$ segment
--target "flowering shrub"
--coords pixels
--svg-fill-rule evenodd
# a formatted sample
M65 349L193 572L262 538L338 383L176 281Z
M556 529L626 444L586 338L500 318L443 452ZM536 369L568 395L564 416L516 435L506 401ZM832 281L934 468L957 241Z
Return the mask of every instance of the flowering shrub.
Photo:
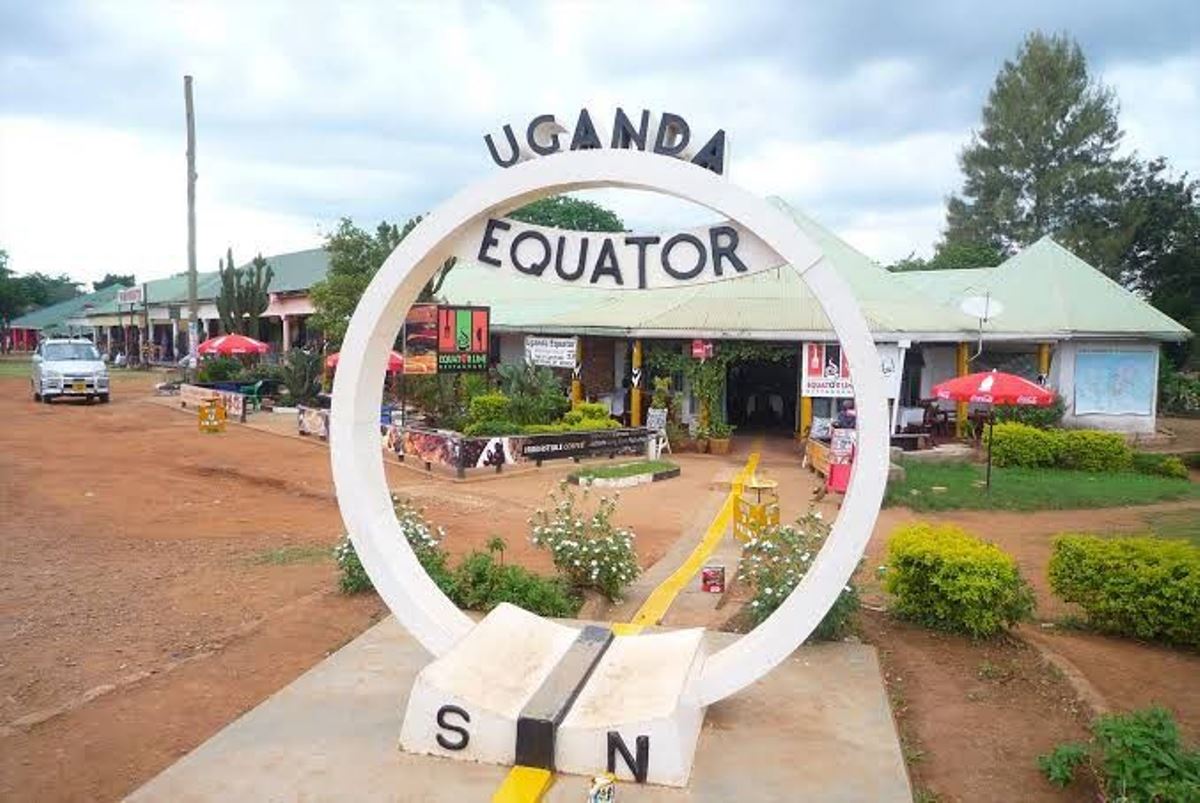
M754 589L754 596L749 604L750 616L756 626L777 609L804 577L831 529L818 511L811 510L792 525L774 525L759 529L744 546L737 576L739 581L749 584ZM830 640L840 638L848 631L852 616L859 608L859 599L853 584L847 584L811 636L817 640Z
M635 535L632 531L617 527L611 522L616 509L618 495L600 498L595 510L589 515L583 508L588 495L587 489L582 490L582 500L571 485L563 483L557 493L550 493L550 509L538 509L530 520L532 544L549 550L555 565L573 586L579 589L593 588L614 601L618 601L624 588L639 575L634 546Z
M488 612L504 601L543 616L570 617L577 612L581 603L561 579L542 577L519 566L503 564L504 543L502 539L493 538L485 552L473 552L464 558L452 572L448 565L448 556L441 544L445 536L444 529L430 525L410 501L393 497L396 515L402 531L419 562L439 588L460 608ZM339 586L344 593L356 593L371 590L373 586L360 561L349 538L344 536L334 551L340 571Z
M453 598L453 578L447 564L447 556L440 544L445 535L444 529L430 525L411 502L394 496L393 504L400 527L419 562L433 580L442 590ZM373 585L361 563L348 536L343 536L333 552L341 573L338 585L344 593L357 593L373 589Z

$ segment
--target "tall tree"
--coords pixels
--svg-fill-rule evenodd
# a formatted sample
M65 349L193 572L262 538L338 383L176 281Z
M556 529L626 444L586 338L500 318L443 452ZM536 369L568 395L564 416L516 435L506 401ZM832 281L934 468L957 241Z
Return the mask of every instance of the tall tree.
M93 291L98 291L114 285L131 286L135 284L135 276L132 274L120 274L106 273L104 277L100 280L93 282Z
M1165 159L1160 158L1135 165L1123 191L1124 202L1118 236L1122 245L1119 264L1121 283L1145 296L1154 306L1195 332L1200 330L1200 182L1188 179L1187 175L1173 177ZM1183 364L1195 351L1190 341L1167 351L1177 364Z
M511 213L510 218L537 225L570 230L602 232L624 232L624 225L620 217L610 210L596 203L567 196L551 196L533 202Z
M236 267L229 247L225 260L219 260L219 273L221 288L216 303L223 331L227 333L253 334L257 336L259 318L269 305L269 286L273 276L273 269L260 253L247 265L241 268Z
M1112 90L1090 78L1082 49L1066 35L1028 34L1014 61L1005 61L984 107L982 126L959 156L965 179L961 193L948 199L946 241L950 243L985 243L1008 255L1048 233L1098 267L1115 270L1116 249L1107 236L1118 214L1119 189L1131 164L1115 155L1123 135L1117 120L1118 107Z
M920 270L937 270L993 267L998 265L1006 259L995 247L985 244L943 241L937 245L934 255L931 259L927 260L911 255L888 266L889 271L898 272Z

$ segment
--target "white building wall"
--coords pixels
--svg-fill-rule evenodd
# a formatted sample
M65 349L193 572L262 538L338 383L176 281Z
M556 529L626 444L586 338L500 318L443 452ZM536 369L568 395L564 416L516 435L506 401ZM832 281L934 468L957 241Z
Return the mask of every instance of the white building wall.
M1154 375L1157 376L1160 347L1157 342L1135 341L1064 341L1057 343L1052 356L1049 384L1061 394L1066 410L1062 421L1065 427L1098 429L1140 434L1152 434L1156 431L1157 383L1155 383L1154 396L1150 414L1144 415L1128 414L1120 415L1093 413L1080 415L1075 413L1074 375L1076 354L1082 350L1101 350L1106 349L1149 352L1154 354Z
M927 399L931 397L933 386L956 376L956 345L930 344L925 344L920 346L924 364L921 372L920 391L920 398Z

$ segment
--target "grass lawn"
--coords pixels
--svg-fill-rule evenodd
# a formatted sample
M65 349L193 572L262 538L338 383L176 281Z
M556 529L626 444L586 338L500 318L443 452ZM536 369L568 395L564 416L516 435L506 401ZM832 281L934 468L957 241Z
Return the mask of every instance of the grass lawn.
M1176 510L1151 514L1145 518L1151 532L1158 537L1179 539L1188 541L1196 547L1200 547L1200 509Z
M0 378L8 378L12 377L21 378L28 378L31 370L31 363L28 355L23 355L19 357L9 357L7 356L0 360Z
M886 506L906 506L918 512L963 509L1034 510L1113 507L1200 498L1200 485L1188 481L1134 473L1092 473L1051 469L993 468L991 493L983 487L984 466L961 463L939 465L905 462L906 482L890 486L885 497ZM944 491L933 491L932 487L943 487Z
M677 464L663 460L642 461L612 465L591 466L572 473L572 475L580 479L589 479L598 478L609 479L622 478L641 474L654 473L677 469Z

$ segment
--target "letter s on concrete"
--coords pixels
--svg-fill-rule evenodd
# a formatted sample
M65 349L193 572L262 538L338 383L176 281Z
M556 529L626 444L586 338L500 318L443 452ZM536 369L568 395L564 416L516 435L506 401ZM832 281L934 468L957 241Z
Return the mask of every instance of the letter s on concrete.
M454 714L462 718L465 723L470 723L470 716L463 708L453 705L444 705L437 711L436 720L439 728L457 734L458 739L450 739L440 733L436 737L436 741L443 749L457 751L465 749L469 745L470 735L465 726L450 723L446 721L447 715Z

